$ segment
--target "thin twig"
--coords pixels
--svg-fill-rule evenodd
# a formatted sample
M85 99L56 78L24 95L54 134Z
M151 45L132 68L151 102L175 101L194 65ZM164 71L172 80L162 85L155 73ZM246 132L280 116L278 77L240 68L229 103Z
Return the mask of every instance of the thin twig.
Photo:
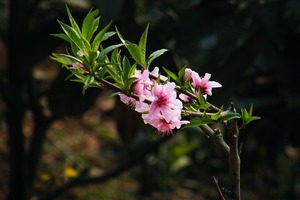
M216 187L221 200L225 200L225 198L220 187L218 183L218 181L215 177L214 175L212 178Z

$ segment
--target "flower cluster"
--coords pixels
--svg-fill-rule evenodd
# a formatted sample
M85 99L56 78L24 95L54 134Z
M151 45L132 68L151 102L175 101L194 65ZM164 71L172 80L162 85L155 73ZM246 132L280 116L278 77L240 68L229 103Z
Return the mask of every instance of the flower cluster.
M142 114L142 117L145 123L154 126L161 134L170 134L175 128L179 129L182 125L190 123L186 120L181 120L181 118L183 107L183 102L189 102L190 97L184 94L179 94L179 100L177 97L177 93L175 89L176 85L174 82L164 82L168 79L163 76L159 78L165 81L162 83L158 82L154 79L149 78L150 73L157 78L159 69L156 67L151 73L147 70L140 71L136 69L134 76L136 80L134 85L132 91L138 98L131 97L124 94L119 95L122 102L133 107L138 112ZM217 88L222 86L217 82L213 81L209 81L211 75L207 73L202 79L198 73L188 68L185 71L185 80L191 82L191 89L196 95L199 88L203 96L212 95L212 88Z
M138 96L138 99L133 98L128 96L124 94L120 94L121 101L128 105L133 106L136 111L142 114L142 117L145 123L153 126L157 129L159 133L168 134L172 133L172 130L176 128L179 129L181 125L189 123L189 121L181 120L181 113L183 106L182 102L177 98L177 94L175 90L175 86L176 86L174 82L166 82L165 84L159 83L156 80L149 77L150 72L147 70L143 70L143 72L137 70L133 76L137 78L132 92ZM151 73L153 75L159 74L157 66ZM162 77L163 80L166 77Z
M95 87L96 88L106 86L117 91L122 102L133 107L136 111L140 113L145 123L153 126L162 134L171 134L174 129L179 129L183 124L187 127L201 126L205 124L210 124L219 121L228 121L232 119L243 119L243 127L253 120L260 119L256 116L252 116L252 106L249 111L243 109L240 114L230 111L223 111L223 107L219 108L206 101L207 95L212 96L212 89L222 87L220 83L214 81L210 81L211 74L207 73L203 76L189 68L184 67L176 74L163 67L169 78L159 75L159 69L157 66L153 71L149 71L152 61L165 53L168 49L160 49L148 54L146 50L147 39L149 24L142 34L137 44L133 43L123 38L117 28L113 31L109 31L110 23L98 32L99 23L98 10L91 10L86 16L83 21L82 27L79 26L71 14L70 10L66 7L70 25L58 21L64 33L52 34L52 35L62 39L69 43L71 48L64 54L53 53L51 58L60 63L70 71L72 80L83 84L83 94L87 88ZM108 46L103 45L103 41L107 40L115 35L120 39L120 43L113 44ZM122 54L121 48L125 48L130 55L130 58ZM184 121L182 118L183 114L185 117Z

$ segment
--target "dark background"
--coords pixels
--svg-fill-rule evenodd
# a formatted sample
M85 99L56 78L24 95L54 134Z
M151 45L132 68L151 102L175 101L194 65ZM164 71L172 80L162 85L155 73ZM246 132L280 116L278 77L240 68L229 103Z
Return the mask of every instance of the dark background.
M298 129L300 105L299 82L300 68L300 1L296 0L149 0L48 1L36 0L8 0L0 2L1 53L0 66L0 161L0 198L15 199L77 199L217 199L217 192L211 177L216 176L224 187L228 182L226 160L213 143L197 130L191 129L181 131L170 137L163 137L153 134L154 130L142 124L139 117L115 99L108 99L109 91L91 89L82 97L81 90L82 86L76 83L66 82L67 72L48 58L51 52L63 52L66 44L49 34L61 32L57 19L68 23L64 4L69 6L76 20L80 22L91 7L100 10L102 27L112 20L124 37L133 42L137 42L146 25L150 22L150 29L148 43L148 52L167 47L170 51L158 59L153 65L163 66L175 71L186 65L202 74L208 72L212 74L212 79L221 83L224 87L214 90L214 95L208 99L216 105L227 107L234 102L238 110L254 105L254 115L261 116L261 120L253 122L241 134L240 140L243 144L241 177L242 199L299 199L299 152L300 137ZM66 168L74 169L79 175L74 178L64 172Z

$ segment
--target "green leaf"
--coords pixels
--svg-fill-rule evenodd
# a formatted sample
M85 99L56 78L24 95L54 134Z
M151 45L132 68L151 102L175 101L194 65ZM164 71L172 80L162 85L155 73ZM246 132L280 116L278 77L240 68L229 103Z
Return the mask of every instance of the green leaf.
M77 59L77 58L70 55L64 54L57 54L53 53L51 57L50 55L50 58L64 65L73 65L73 64L78 62L81 63L81 60Z
M147 39L148 35L149 23L146 27L146 28L143 33L139 41L138 46L140 50L141 58L142 63L145 64L146 62L146 51ZM147 67L146 65L145 67Z
M126 81L125 80L123 87L122 85L122 89L125 93L126 94L130 93L131 91L132 84L136 81L137 78L135 77L130 77L132 78L127 78Z
M83 37L85 37L87 41L90 41L93 35L96 31L98 28L99 23L100 19L100 17L98 17L96 19L97 14L98 16L99 10L94 10L96 11L89 12L86 16L83 21L82 28L82 33Z
M84 84L85 86L89 86L93 83L94 79L94 76L93 76L89 74L85 76L84 79Z
M96 73L95 71L95 75L98 77L96 78L103 79L106 73L106 68L102 68L102 69L97 71Z
M147 27L141 38L139 44L139 46L136 44L129 42L131 41L124 40L124 39L116 27L116 30L117 34L121 41L125 46L129 52L130 54L137 64L141 65L144 69L147 69L147 65L145 57L145 52L141 49L146 48L145 44L147 36L146 31L147 33Z
M101 43L102 42L105 35L111 24L111 22L103 28L95 37L91 45L92 46L92 50L95 51L97 51L98 50ZM106 35L107 38L110 35Z
M130 63L127 57L125 55L122 60L123 72L123 77L125 81L127 78L130 78L129 74L131 67Z
M184 80L185 72L187 66L185 66L181 68L178 73L178 77L181 81L182 82L186 81Z
M113 31L108 31L110 32L106 32L103 37L102 40L103 41L107 40L108 39L117 33Z
M130 54L135 61L145 69L146 69L147 66L146 65L145 61L143 60L143 56L141 51L140 50L139 46L135 44L128 41L126 41L125 45Z
M80 29L78 25L74 19L67 5L66 4L66 8L67 12L71 25L75 30L77 33L80 33Z
M115 27L116 31L117 34L119 38L124 45L126 44L126 42L117 28L118 27Z
M210 105L206 102L206 100L202 94L201 91L201 89L198 89L198 100L200 104L203 108L204 109L206 110L209 109Z
M187 124L182 128L188 128L198 126L196 127L206 124L210 124L216 122L210 118L205 114L201 117L196 117L191 119L189 124Z
M123 85L123 83L121 75L118 71L116 71L114 67L112 66L114 65L106 65L105 68L110 75L113 80L117 83Z
M249 111L249 112L245 109L241 109L241 113L243 122L243 126L245 126L249 124L251 122L255 120L258 120L262 118L257 116L252 116L253 108L253 104L251 104Z
M177 75L171 71L163 67L164 70L168 75L169 76L175 81L177 85L181 85L181 83Z
M123 46L123 44L117 44L109 46L101 51L98 57L99 61L100 60L104 59L107 54L117 48Z
M222 106L217 113L212 114L211 117L212 120L218 120L220 117L221 113L223 110L223 106Z
M165 53L165 52L169 50L165 49L161 49L159 50L158 50L154 52L148 57L147 62L147 68L149 68L149 67L153 60L154 60L158 57Z
M83 50L85 49L85 45L80 35L75 29L68 25L60 21L58 21L61 26L63 30L69 38L79 49Z
M238 119L242 117L241 116L239 113L229 112L225 112L227 113L220 118L225 121L226 121L234 119Z
M70 38L65 34L63 33L59 33L57 34L49 34L52 36L60 38L70 43L71 42Z

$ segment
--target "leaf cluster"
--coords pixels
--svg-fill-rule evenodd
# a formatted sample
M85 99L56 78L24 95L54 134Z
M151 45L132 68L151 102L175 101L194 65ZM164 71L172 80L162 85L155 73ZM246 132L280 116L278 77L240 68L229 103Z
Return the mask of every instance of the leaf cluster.
M100 18L98 15L100 10L90 10L84 19L81 28L77 23L73 17L68 7L66 7L70 25L67 24L58 20L59 23L64 33L51 34L54 36L64 40L70 44L70 49L65 50L68 53L53 53L51 57L54 60L62 64L62 66L68 69L72 73L66 78L79 83L83 83L83 92L90 87L98 87L102 86L101 80L109 80L114 88L126 94L130 93L133 84L136 79L133 75L138 66L142 69L148 69L153 60L160 56L168 50L164 49L161 49L151 53L149 57L146 57L146 48L149 25L147 26L140 39L138 45L124 39L116 27L116 31L108 31L112 23L110 23L100 30L99 29ZM103 41L107 40L116 34L116 33L122 43L112 44L105 47L102 45ZM125 56L121 56L121 50L119 49L121 46L125 46L134 62L132 65L130 59ZM84 68L73 67L79 64L81 64Z

